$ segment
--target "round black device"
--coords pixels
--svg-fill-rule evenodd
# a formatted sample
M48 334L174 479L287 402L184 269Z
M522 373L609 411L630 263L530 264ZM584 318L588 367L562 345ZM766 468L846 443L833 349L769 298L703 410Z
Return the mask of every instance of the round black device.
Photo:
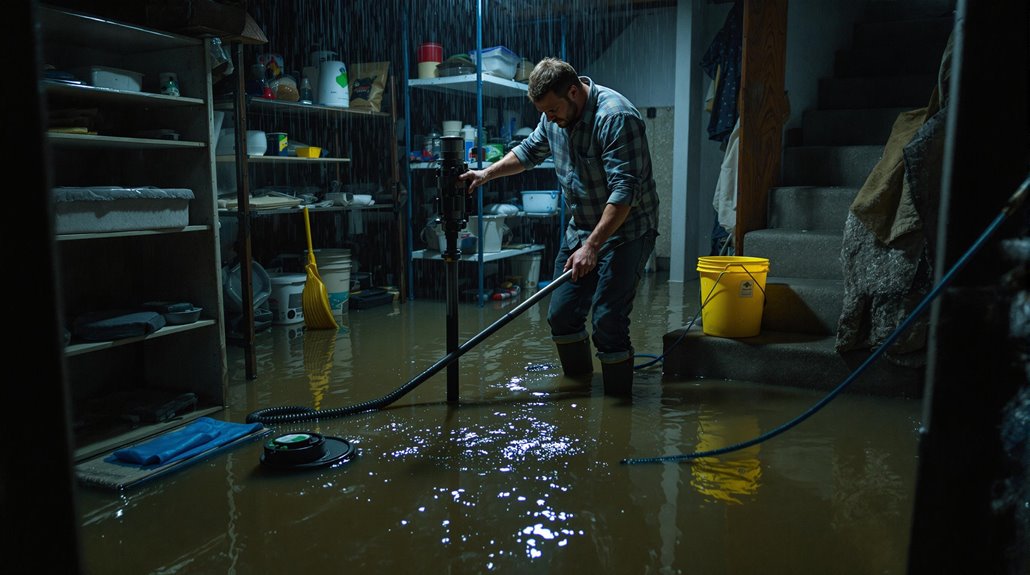
M312 432L297 432L277 436L265 442L260 464L273 468L284 469L325 467L346 460L354 454L355 448L347 441L337 437L325 436Z

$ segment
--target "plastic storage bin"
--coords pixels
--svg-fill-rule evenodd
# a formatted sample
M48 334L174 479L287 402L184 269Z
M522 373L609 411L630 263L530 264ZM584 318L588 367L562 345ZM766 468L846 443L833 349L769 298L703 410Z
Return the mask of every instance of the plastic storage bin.
M521 61L518 56L503 46L495 46L497 47L487 48L482 50L483 60L482 68L484 73L510 80L514 77L518 63ZM478 62L478 52L474 50L469 52L470 57L474 63Z
M189 224L189 204L194 198L193 190L182 188L160 188L152 187L124 188L113 186L98 186L94 187L53 187L55 211L55 230L57 234L98 233L159 229L181 229Z
M560 192L556 190L546 190L542 191L522 191L523 210L527 213L555 213L558 209L558 204Z
M89 66L72 70L73 74L81 80L95 87L137 92L141 91L142 81L142 74L132 71L102 66Z

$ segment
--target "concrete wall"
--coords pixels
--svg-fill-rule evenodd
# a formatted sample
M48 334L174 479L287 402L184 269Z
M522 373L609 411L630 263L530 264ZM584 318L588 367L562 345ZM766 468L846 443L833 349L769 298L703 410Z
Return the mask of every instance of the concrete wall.
M674 221L684 220L671 214L673 170L678 158L673 157L673 142L676 137L688 137L688 145L697 147L700 159L697 177L688 180L695 183L685 192L696 200L687 202L686 206L701 206L690 220L697 222L695 230L687 230L687 241L696 241L701 254L708 254L715 213L710 207L723 156L720 144L707 138L708 113L702 114L698 133L681 135L673 132L676 101L674 69L676 65L677 8L662 8L640 13L598 60L581 67L581 73L624 94L646 115L648 108L654 108L655 118L648 121L654 168L662 205L660 233L656 251L660 262L683 255L670 253L676 248L669 243L670 229ZM800 127L803 111L818 107L818 79L832 76L835 52L851 44L853 24L865 14L866 2L852 0L791 0L788 5L788 30L785 80L792 112L786 128ZM700 53L685 55L695 67L724 23L731 4L700 2L701 32ZM702 73L703 85L707 87L709 80ZM700 101L689 105L701 106Z

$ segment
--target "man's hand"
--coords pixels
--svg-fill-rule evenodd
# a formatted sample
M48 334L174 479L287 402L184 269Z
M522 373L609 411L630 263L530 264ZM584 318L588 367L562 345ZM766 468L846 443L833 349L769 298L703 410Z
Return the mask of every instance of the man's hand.
M486 174L486 169L482 170L469 170L459 175L459 180L468 182L468 192L471 196L472 191L476 188L487 182L490 178Z
M586 275L596 267L598 250L594 248L591 244L584 242L568 259L565 263L563 271L573 270L571 279L574 281Z

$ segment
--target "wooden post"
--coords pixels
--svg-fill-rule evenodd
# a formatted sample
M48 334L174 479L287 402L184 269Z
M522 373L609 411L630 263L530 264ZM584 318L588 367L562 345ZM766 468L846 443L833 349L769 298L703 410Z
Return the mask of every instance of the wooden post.
M779 183L783 126L789 115L789 108L784 89L787 15L787 0L744 0L741 78L739 105L740 129L738 169L737 214L734 235L735 255L744 255L744 235L751 230L763 229L767 226L768 191Z

